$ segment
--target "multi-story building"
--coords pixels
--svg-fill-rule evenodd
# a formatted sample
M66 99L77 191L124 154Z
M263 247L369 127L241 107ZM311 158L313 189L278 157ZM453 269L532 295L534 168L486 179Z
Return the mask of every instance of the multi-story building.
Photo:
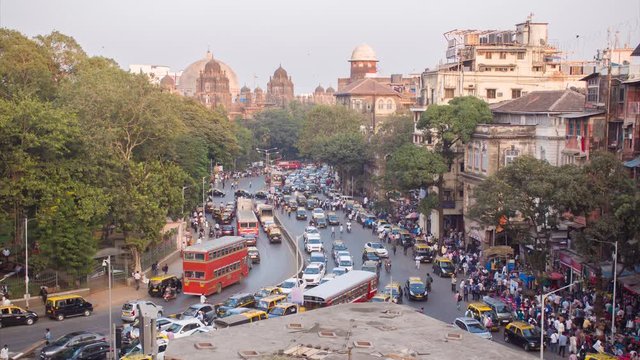
M422 75L422 87L419 101L420 105L445 104L454 97L463 96L475 96L491 103L517 98L529 92L545 90L563 90L572 86L581 87L581 77L594 71L594 63L585 61L566 61L562 59L560 51L548 42L548 24L535 22L530 19L515 26L515 30L453 30L444 34L447 41L446 58L447 62L431 70L427 69Z
M284 107L294 99L294 86L291 78L287 73L280 65L275 71L273 75L270 79L267 85L267 89L266 100L268 104L280 107Z
M144 74L148 76L151 83L156 84L160 84L161 80L166 76L169 76L173 79L174 83L178 83L182 72L177 72L179 73L172 72L168 66L159 65L141 64L133 64L129 66L129 72L133 74Z

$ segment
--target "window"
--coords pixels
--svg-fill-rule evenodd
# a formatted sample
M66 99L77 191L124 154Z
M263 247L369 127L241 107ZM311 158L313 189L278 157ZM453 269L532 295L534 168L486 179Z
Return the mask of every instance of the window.
M444 98L446 99L450 99L454 97L454 88L445 88Z
M383 110L384 108L384 102L383 100L379 100L378 103L378 110Z
M460 172L464 172L464 165L465 165L464 161L461 161L459 164L459 170Z
M537 72L541 72L543 68L541 67L543 66L533 66L532 69L532 71Z
M588 88L587 97L587 101L590 102L598 102L598 92L599 88L597 87L590 87Z
M486 97L489 99L495 99L496 97L496 89L486 89Z
M472 169L473 159L473 148L470 144L467 148L467 158L466 162L467 166L468 169Z
M546 151L541 145L540 150L540 160L546 160Z
M391 100L387 100L387 108L388 110L392 110L393 108L393 101Z
M588 81L588 86L598 86L598 82L599 78L597 77L593 77L595 78L590 78Z
M581 122L580 120L576 120L576 124L575 128L576 130L575 134L576 136L580 136L581 134Z
M624 88L619 88L618 96L618 100L619 102L623 102L625 101L625 97L626 89Z
M506 59L506 54L507 56L506 52L500 52L500 59Z
M521 52L518 52L517 55L517 59L519 60L523 60L525 57L525 53Z
M583 67L581 66L570 66L569 73L570 71L570 75L583 75Z
M511 98L514 99L518 98L522 96L522 90L520 89L512 89L511 92Z
M567 135L572 136L574 133L574 124L573 120L568 120L568 131Z
M519 155L519 150L515 149L512 145L512 148L507 150L505 150L505 163L504 161L505 166L507 166L513 162Z
M485 58L487 59L491 59L492 57L492 53L490 52L486 52L485 54Z
M488 169L488 154L486 148L483 146L481 154L481 171L486 173Z

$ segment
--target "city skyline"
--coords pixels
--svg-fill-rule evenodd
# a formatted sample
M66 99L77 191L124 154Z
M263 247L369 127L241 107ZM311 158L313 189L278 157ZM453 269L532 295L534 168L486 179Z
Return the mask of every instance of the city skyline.
M559 46L568 59L593 59L597 49L606 48L608 28L612 44L617 39L619 46L635 47L640 39L640 4L630 0L617 1L615 7L602 8L596 1L539 1L526 7L517 2L499 1L467 2L452 12L443 7L433 8L428 2L405 1L393 7L385 1L353 1L342 3L332 0L321 3L301 3L291 0L266 3L257 1L236 2L222 1L218 2L192 1L187 4L168 1L141 1L129 3L120 0L103 3L88 3L77 0L52 1L29 0L0 2L0 21L2 26L17 30L30 37L57 30L76 39L88 54L112 58L125 70L132 64L168 65L172 71L180 71L203 56L208 48L219 59L228 64L238 75L240 85L264 87L276 68L281 64L293 79L296 94L311 93L317 85L337 87L337 79L349 73L349 58L353 49L364 42L375 50L379 61L379 72L383 75L420 73L426 68L434 68L445 56L446 43L442 34L452 29L480 29L513 30L515 24L524 21L533 13L533 21L549 23L549 37L551 44ZM575 19L567 22L567 14L572 14Z

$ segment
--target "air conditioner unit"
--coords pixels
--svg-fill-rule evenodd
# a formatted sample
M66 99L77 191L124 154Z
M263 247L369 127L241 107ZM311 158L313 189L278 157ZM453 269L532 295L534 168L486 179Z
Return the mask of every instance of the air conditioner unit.
M468 84L468 88L474 88L475 87L474 84Z

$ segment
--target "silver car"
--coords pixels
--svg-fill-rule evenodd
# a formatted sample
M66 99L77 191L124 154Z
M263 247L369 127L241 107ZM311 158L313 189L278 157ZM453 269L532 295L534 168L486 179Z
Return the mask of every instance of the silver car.
M163 307L152 302L147 300L136 300L127 302L122 306L121 319L124 321L134 321L139 315L140 309L139 305L144 304L156 310L157 312L156 314L158 318L162 317L163 313Z
M470 333L485 339L492 340L492 335L490 331L482 324L477 320L473 318L467 317L459 317L454 320L454 325L462 330L466 331Z

